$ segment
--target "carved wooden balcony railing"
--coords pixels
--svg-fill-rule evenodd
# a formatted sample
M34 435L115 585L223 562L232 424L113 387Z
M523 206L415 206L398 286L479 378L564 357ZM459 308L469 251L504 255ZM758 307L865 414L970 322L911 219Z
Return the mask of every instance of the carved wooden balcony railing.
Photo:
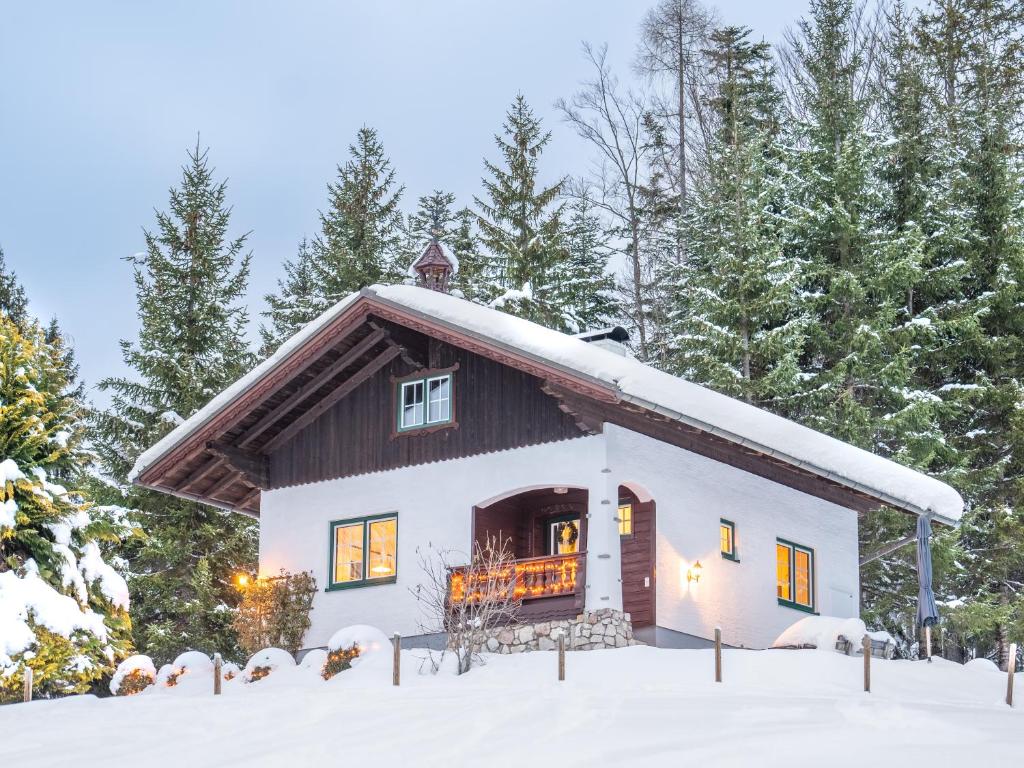
M491 591L504 589L506 585L514 584L514 597L525 602L539 599L571 595L581 590L585 553L572 554L536 557L516 560L499 572L489 572L463 567L452 568L450 574L450 599L455 602L466 599L475 600L480 599L481 595Z

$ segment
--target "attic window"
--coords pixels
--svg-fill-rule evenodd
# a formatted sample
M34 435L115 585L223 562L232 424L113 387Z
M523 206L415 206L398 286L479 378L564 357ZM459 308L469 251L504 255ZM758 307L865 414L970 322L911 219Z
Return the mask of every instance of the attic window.
M398 395L397 432L404 432L452 423L453 413L452 397L453 389L453 373L444 374L406 380L398 383Z

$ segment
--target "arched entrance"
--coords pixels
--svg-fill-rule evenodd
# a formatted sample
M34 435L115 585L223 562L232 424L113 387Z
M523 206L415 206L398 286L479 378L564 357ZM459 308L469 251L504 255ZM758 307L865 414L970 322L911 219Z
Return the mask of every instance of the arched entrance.
M520 618L525 621L544 621L550 619L574 617L584 609L587 532L587 515L588 493L586 489L555 486L524 490L473 508L473 542L482 545L490 538L508 541L515 557L518 588L523 589L523 603Z
M656 531L655 501L641 489L620 484L618 510L621 556L621 578L623 610L631 616L633 629L654 626L656 621L656 557L655 553Z

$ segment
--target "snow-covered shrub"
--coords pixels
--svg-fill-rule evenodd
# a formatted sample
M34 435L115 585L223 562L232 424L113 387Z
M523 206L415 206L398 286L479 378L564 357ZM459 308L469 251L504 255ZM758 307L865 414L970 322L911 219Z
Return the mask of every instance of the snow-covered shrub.
M251 683L262 679L278 669L295 667L294 657L287 651L277 648L265 648L254 655L249 659L243 672L243 681Z
M796 622L786 629L772 644L771 648L814 648L827 651L835 651L837 639L841 635L853 642L854 647L858 647L867 630L863 620L856 618L845 619L827 616L808 616Z
M35 696L46 696L84 692L102 676L113 672L117 658L129 655L130 639L127 586L121 575L103 560L100 542L116 540L129 532L121 520L88 503L82 493L54 481L71 484L84 476L88 459L81 447L83 406L75 394L60 335L50 338L37 324L19 328L5 316L0 317L0 537L0 701L20 698L23 668L33 669Z
M353 625L339 630L333 634L328 643L327 658L323 665L321 675L327 681L337 674L350 668L360 658L390 647L390 642L386 635L377 628L366 625Z
M255 579L240 587L243 596L233 622L241 647L252 654L266 647L279 647L294 653L301 648L303 636L310 626L309 616L316 589L316 581L311 572L291 574L282 569L279 576Z
M168 688L176 686L184 677L204 677L212 681L213 671L213 663L210 657L200 651L188 651L181 654L171 663L163 665L157 674L156 680L158 684Z
M327 661L328 655L327 651L323 649L317 648L311 650L304 655L299 666L305 671L314 670L318 673L320 673Z
M133 655L121 662L116 669L110 684L111 693L118 696L124 696L133 695L141 692L156 682L156 669L150 657L143 655Z
M222 670L222 680L227 681L234 680L242 671L237 664L231 662L223 663Z

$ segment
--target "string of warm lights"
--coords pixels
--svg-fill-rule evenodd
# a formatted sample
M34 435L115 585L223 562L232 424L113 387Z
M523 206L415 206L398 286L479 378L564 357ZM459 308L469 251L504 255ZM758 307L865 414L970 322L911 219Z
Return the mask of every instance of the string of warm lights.
M475 570L471 568L453 569L450 575L450 599L454 602L476 602L489 595L502 599L507 596L507 583L514 583L512 595L516 599L531 597L552 596L576 590L579 563L577 555L562 556L519 562L489 570Z

